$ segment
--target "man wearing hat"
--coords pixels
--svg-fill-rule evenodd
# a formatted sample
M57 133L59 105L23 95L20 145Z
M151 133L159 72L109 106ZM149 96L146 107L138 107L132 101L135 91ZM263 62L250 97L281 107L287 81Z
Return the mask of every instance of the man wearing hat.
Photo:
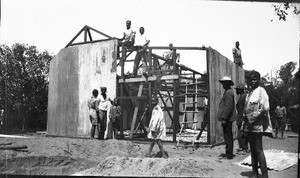
M131 22L132 21L128 20L126 22L126 29L123 34L123 38L120 40L122 40L121 43L122 43L128 48L129 48L133 47L135 35L136 31L135 33L131 28Z
M237 115L237 120L236 122L238 130L237 131L238 143L239 147L238 151L243 151L247 153L248 151L248 142L246 137L240 133L243 132L243 129L246 124L247 120L247 118L244 113L245 100L247 95L244 91L245 90L245 86L244 84L240 84L235 88L236 90L236 94L240 96L236 105Z
M224 138L225 143L226 145L225 147L226 153L221 155L223 157L227 157L227 159L232 159L233 157L233 139L232 126L232 122L235 121L236 117L235 105L234 94L233 89L230 87L234 85L234 84L230 77L228 76L224 76L223 78L218 81L222 84L222 85L225 91L219 105L218 116L217 114L218 121L222 123Z

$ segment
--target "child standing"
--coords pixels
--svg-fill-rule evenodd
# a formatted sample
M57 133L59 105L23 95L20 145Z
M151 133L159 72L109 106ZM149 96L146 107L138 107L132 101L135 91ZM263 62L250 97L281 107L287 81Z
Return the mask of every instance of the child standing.
M109 116L110 120L112 123L113 134L113 138L115 139L117 138L117 134L119 129L119 122L121 115L121 107L119 105L119 100L115 98L113 102L113 104L110 108L110 111Z
M145 156L151 156L151 153L155 143L156 142L159 148L163 158L167 158L168 157L165 151L164 151L161 139L165 137L166 135L166 127L163 112L161 108L158 104L158 102L157 98L156 98L152 100L152 103L154 106L152 113L151 119L149 125L149 129L148 138L153 140L152 141L150 144L149 151L147 155Z
M98 102L97 98L98 94L98 90L96 89L95 88L92 92L92 97L88 100L89 114L90 121L92 125L91 129L91 133L90 133L91 138L94 138L95 132L95 130L99 123L98 118L97 110L98 106Z

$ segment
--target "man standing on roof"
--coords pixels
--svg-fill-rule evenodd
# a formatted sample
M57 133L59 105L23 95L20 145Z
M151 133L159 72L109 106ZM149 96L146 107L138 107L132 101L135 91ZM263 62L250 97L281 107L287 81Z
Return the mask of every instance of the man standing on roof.
M244 64L242 58L241 53L241 49L239 47L239 41L236 41L236 45L235 48L232 49L233 57L235 65L236 64L241 67L243 67Z
M137 72L139 65L139 64L142 58L143 66L143 73L145 76L146 72L147 66L146 51L147 53L146 49L142 49L142 47L147 46L149 46L148 45L150 41L145 37L144 32L145 31L144 27L140 27L139 31L140 33L135 39L135 45L137 49L137 53L134 60L133 75L134 76L138 75L137 74Z
M224 76L223 78L218 81L222 84L222 85L225 91L221 100L219 104L219 108L217 116L218 121L222 123L224 138L226 146L225 145L226 153L221 155L223 157L227 157L227 159L232 159L233 157L233 146L234 140L233 142L232 124L236 119L236 113L235 106L234 93L232 88L230 87L234 85L234 84L230 77L228 76Z
M121 40L121 44L123 44L128 48L129 48L133 47L135 35L136 31L135 33L131 28L131 22L132 21L128 20L126 22L126 29L123 33L123 36Z

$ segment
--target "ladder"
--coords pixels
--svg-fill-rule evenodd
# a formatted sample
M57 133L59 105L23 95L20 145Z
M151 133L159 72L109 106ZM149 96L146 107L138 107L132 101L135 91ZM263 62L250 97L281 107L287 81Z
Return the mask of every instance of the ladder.
M197 104L199 103L197 101L198 97L197 92L198 94L197 85L197 78L195 82L195 83L188 84L187 80L186 82L185 89L185 97L184 110L180 112L183 112L183 116L182 121L180 124L181 126L179 134L179 137L177 141L177 146L179 146L180 141L182 134L183 129L185 124L193 124L192 126L194 138L193 137L192 145L193 147L197 136L196 131L196 123L198 123L197 118L194 114L193 121L185 121L186 114L189 113L199 113ZM193 111L187 111L187 105L189 104L195 104L195 110ZM195 92L193 93L188 93L188 86L194 86L195 84ZM195 99L196 100L192 102L188 102L188 96L193 96Z

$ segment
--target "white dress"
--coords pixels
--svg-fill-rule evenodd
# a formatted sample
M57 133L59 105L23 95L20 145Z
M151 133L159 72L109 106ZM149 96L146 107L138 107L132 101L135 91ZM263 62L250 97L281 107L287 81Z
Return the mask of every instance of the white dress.
M156 105L153 110L152 113L151 119L149 125L150 132L148 134L148 138L151 139L161 139L165 137L166 137L166 128L165 121L162 109L161 108L159 105ZM154 133L156 134L152 134L151 130L152 131L156 132Z

